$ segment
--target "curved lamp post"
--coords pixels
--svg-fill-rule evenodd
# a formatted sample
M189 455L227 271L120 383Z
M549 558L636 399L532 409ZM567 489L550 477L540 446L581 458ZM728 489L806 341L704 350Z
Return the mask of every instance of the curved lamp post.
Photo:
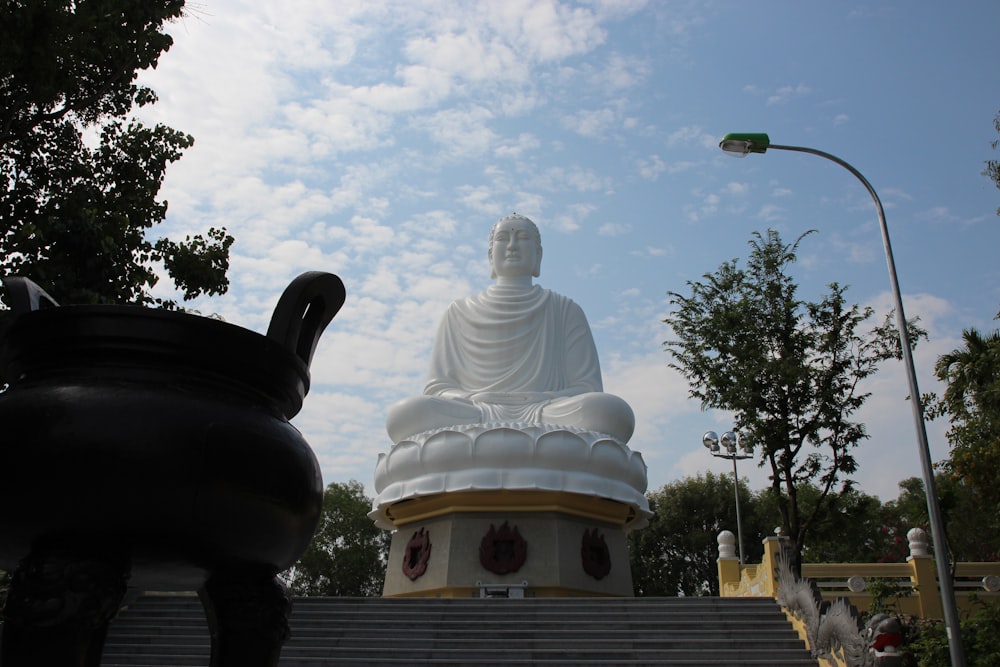
M738 542L739 548L738 555L740 564L743 565L743 544L738 483L737 460L752 458L753 454L753 444L747 439L743 438L740 434L729 431L722 434L721 441L717 433L713 431L708 431L703 435L702 442L712 455L719 458L729 459L733 460L734 489L736 509ZM738 454L738 445L743 447L744 454ZM724 452L720 450L720 443L725 448Z
M766 133L732 133L724 136L719 145L722 150L739 157L754 153L764 153L769 149L784 150L814 154L835 162L849 171L865 186L875 203L879 221L894 303L896 321L909 387L909 394L916 434L934 547L936 565L951 659L952 667L965 667L966 663L961 639L959 622L948 558L946 535L935 488L932 463L908 331L883 206L873 187L857 169L838 157L816 149L772 144Z

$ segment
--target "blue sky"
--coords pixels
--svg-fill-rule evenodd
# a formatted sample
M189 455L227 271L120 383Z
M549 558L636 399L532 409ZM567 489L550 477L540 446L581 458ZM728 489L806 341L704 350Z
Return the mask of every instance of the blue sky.
M436 323L448 302L490 284L485 244L493 221L514 211L535 219L544 237L541 283L580 302L594 330L607 390L625 397L638 415L631 446L647 460L651 490L704 470L727 472L728 462L711 458L700 444L702 432L729 428L729 414L701 410L680 375L666 367L668 295L732 258L746 259L751 232L776 228L789 243L808 228L794 271L803 299L818 299L829 282L848 284L848 300L890 310L889 281L871 197L847 170L814 156L775 151L737 161L716 148L721 135L735 131L767 131L775 143L808 146L838 155L865 173L885 205L907 316L920 316L931 337L915 354L922 392L938 389L931 372L937 356L958 347L963 327L993 330L1000 305L1000 192L981 174L986 159L995 159L993 118L1000 109L1000 71L997 66L1000 5L993 0L845 2L788 1L396 1L222 0L188 3L188 16L170 27L176 44L143 79L161 98L143 117L193 134L197 143L169 170L161 195L170 202L162 233L176 237L222 225L235 236L228 295L195 301L193 307L262 333L281 290L297 274L312 269L338 273L347 285L348 301L325 335L312 365L313 388L295 423L317 451L326 483L357 478L371 495L376 458L391 445L383 428L387 406L422 389ZM887 500L896 497L898 480L920 474L904 369L892 362L867 386L873 395L859 416L873 436L858 449L860 487ZM928 430L934 459L946 456L945 424L931 423ZM766 472L746 463L739 469L757 489L767 484Z

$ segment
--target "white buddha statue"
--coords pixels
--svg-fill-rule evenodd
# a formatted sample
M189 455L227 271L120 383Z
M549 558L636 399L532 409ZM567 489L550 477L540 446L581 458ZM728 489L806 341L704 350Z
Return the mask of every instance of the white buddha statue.
M406 399L389 408L387 430L394 443L426 431L463 425L501 423L538 424L569 427L611 436L624 445L633 434L635 419L630 406L619 397L603 392L599 361L591 331L581 307L568 298L532 283L539 274L542 252L539 230L530 219L516 214L498 220L490 234L489 258L495 283L483 293L453 302L445 313L437 335L424 394Z

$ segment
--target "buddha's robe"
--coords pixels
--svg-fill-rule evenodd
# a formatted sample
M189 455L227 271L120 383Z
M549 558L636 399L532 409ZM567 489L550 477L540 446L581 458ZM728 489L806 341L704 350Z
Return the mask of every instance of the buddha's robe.
M581 308L571 299L536 285L526 292L511 291L495 286L478 295L454 302L447 310L440 325L431 361L429 380L424 391L424 395L469 398L479 393L516 394L535 394L535 400L521 405L481 404L484 421L511 420L539 423L541 407L553 398L603 390L598 356L588 323Z
M634 416L624 400L603 392L599 360L589 325L581 308L571 299L536 285L521 289L493 285L483 293L451 303L440 324L431 360L429 378L423 396L405 400L391 409L386 427L394 441L420 431L461 424L503 422L567 425L610 434L627 442L634 426Z

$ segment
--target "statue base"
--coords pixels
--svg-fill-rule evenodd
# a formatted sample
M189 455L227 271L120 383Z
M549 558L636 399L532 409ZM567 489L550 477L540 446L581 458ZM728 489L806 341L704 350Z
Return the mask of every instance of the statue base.
M633 596L627 549L626 532L645 526L651 514L646 497L646 467L640 455L609 435L561 426L512 423L493 423L450 427L417 434L397 443L388 454L380 455L375 476L376 498L370 516L379 527L394 531L383 595L387 596L459 597L504 595L533 596Z
M502 491L462 492L415 498L393 506L389 513L396 526L392 539L383 595L387 597L520 597L633 596L625 527L634 517L634 509L625 503L589 496L562 492L526 491Z

